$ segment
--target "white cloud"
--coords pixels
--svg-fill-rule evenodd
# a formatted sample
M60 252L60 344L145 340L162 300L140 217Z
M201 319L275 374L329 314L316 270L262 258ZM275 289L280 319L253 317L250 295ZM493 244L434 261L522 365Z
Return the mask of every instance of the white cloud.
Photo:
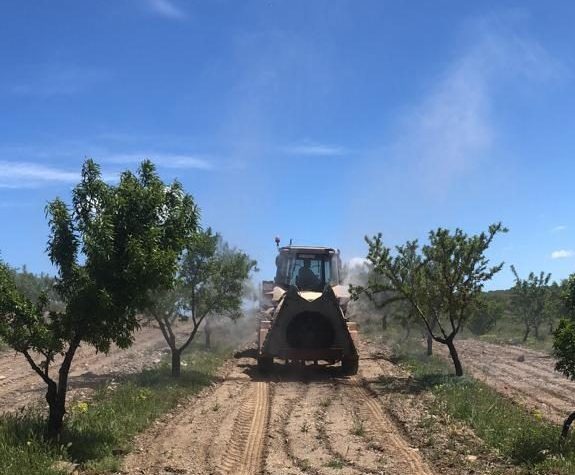
M66 183L75 184L80 180L81 158L92 158L102 165L102 179L107 182L112 183L118 182L122 165L133 169L145 159L150 159L159 167L166 169L179 169L215 170L216 166L205 156L149 152L112 153L105 147L101 147L88 143L70 143L49 144L42 146L0 146L0 188L7 189L13 189L43 186L52 183ZM61 160L71 165L66 168L44 164ZM219 162L218 168L231 169L231 164Z
M411 169L433 190L444 190L463 175L476 168L489 154L497 138L497 133L491 111L496 104L496 97L502 87L508 86L509 82L523 84L528 80L535 81L547 80L558 76L561 68L536 41L520 37L509 28L504 27L500 22L491 20L480 23L475 41L455 59L442 75L432 82L428 93L406 114L391 148L397 158L406 169Z
M74 184L80 181L80 165L77 172L30 162L0 160L0 188L9 189L30 188L37 187L53 183ZM138 164L148 156L155 164L168 168L181 169L189 169L193 168L207 170L212 169L211 164L204 160L182 155L153 155L135 154L133 155L119 155L107 157L105 161L120 164ZM109 183L119 182L120 173L116 172L102 173L102 179Z
M198 156L181 154L171 154L151 152L142 152L140 153L116 154L102 157L101 160L105 162L120 164L125 164L140 163L145 159L149 159L157 166L174 169L190 169L211 170L215 167L209 160L202 156Z
M551 254L551 258L554 259L559 259L570 258L574 256L575 256L575 251L571 250L567 250L561 249L562 250L557 250L552 252Z
M15 188L32 187L49 183L71 183L79 180L80 176L79 172L72 172L31 162L20 162L0 161L0 188Z
M293 145L285 148L282 150L286 153L294 155L319 156L339 156L343 155L347 152L345 148L340 147L327 145L323 144L304 144L300 145Z
M558 225L551 229L551 232L557 233L555 232L561 232L567 229L567 226L565 225Z
M180 20L187 18L187 16L185 12L177 6L170 0L147 0L147 4L149 9L153 12L158 15L169 19Z

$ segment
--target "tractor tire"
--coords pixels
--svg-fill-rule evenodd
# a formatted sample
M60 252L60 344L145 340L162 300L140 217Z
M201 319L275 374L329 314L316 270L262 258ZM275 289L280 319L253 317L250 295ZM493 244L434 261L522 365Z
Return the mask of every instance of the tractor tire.
M341 369L343 374L346 375L353 375L357 374L358 370L358 359L356 358L347 358L342 360L341 365Z
M258 371L262 374L266 374L270 373L273 367L273 357L258 357L257 359Z

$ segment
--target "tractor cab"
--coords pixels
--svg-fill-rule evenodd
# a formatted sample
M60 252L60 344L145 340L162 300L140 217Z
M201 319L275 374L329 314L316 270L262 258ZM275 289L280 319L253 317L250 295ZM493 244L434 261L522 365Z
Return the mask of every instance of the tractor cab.
M276 259L276 265L277 269L274 281L275 285L285 288L292 286L296 287L301 291L307 291L322 292L326 285L335 286L340 284L340 279L341 261L337 250L330 248L319 248L287 246L279 249L279 253Z

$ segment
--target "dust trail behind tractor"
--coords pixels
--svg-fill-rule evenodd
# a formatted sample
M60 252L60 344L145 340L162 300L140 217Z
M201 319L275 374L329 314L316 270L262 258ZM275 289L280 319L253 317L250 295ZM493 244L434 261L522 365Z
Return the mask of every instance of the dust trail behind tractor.
M341 283L341 262L338 250L324 247L290 246L278 248L279 253L276 259L276 275L274 281L264 281L262 285L262 306L263 316L260 322L258 337L258 367L263 372L272 371L274 358L305 364L306 361L321 362L332 365L341 362L342 371L347 374L356 374L358 369L358 355L356 347L357 324L347 321L345 314L349 297L347 290Z

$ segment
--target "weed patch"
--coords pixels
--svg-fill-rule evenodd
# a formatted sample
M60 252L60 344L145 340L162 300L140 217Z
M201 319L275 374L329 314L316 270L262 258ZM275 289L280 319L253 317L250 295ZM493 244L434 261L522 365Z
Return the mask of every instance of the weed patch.
M325 465L326 467L334 469L342 469L344 468L344 464L343 461L338 458L336 458L329 460Z
M102 387L88 400L69 401L65 429L58 443L48 443L44 438L44 414L38 409L32 408L16 414L6 414L0 417L0 473L9 473L15 475L50 475L62 473L57 466L57 461L66 461L78 464L84 469L84 473L96 473L118 470L120 462L119 456L128 452L134 435L146 428L152 421L171 409L186 396L197 392L211 382L216 369L224 359L223 354L195 352L186 355L189 370L183 371L179 380L170 377L170 368L166 365L147 370L127 378L118 384Z
M357 414L354 414L352 430L351 428L350 432L351 434L357 436L364 436L365 434L365 429L363 421Z
M450 417L465 422L484 442L517 465L525 467L531 473L554 473L563 474L572 473L575 466L575 442L574 437L562 443L560 437L561 428L554 424L542 420L539 414L530 412L484 384L469 377L458 378L451 375L451 366L438 358L403 354L398 357L401 363L409 369L413 376L406 385L406 391L414 391L429 390L435 396L432 411L439 415Z

